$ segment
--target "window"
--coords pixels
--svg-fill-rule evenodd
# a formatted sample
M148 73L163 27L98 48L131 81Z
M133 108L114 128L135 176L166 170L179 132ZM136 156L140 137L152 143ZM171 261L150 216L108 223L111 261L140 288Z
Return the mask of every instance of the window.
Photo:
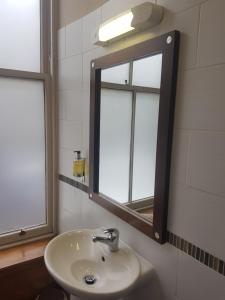
M53 148L54 142L53 128L54 122L54 84L53 51L51 45L54 40L54 29L53 0L2 0L0 4L0 37L1 41L0 54L0 246L7 244L53 233L53 208L54 186L53 174L55 165Z

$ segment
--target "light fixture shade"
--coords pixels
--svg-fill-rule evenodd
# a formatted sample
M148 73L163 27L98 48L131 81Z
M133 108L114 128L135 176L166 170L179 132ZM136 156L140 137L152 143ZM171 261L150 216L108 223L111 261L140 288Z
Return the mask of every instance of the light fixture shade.
M106 41L111 40L117 37L125 34L135 29L131 25L133 18L133 14L131 11L127 11L119 16L104 23L99 27L99 33L98 31L99 37L99 41L104 42L108 42Z
M149 2L145 2L115 17L108 20L102 24L100 26L97 30L94 35L94 44L99 45L106 45L125 36L129 35L138 31L142 31L151 28L161 22L163 15L163 7Z

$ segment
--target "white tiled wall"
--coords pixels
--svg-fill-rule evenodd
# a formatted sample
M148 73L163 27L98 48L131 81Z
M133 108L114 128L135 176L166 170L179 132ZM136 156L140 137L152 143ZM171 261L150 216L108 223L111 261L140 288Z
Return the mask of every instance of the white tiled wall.
M139 0L110 0L102 7L59 31L59 104L60 152L59 159L60 173L72 178L73 150L82 149L84 153L88 154L90 60L174 29L180 30L182 34L175 117L175 122L171 174L168 229L198 246L225 260L225 220L224 216L225 208L225 78L225 0L163 0L151 1L163 5L166 9L164 21L152 31L140 34L117 43L108 48L102 48L91 45L92 29L103 21L128 8L145 1ZM161 246L107 211L89 200L86 194L64 183L59 182L60 190L59 228L60 232L76 228L106 226L117 226L120 230L122 239L152 263L156 270L156 277L143 289L135 291L126 299L160 300L225 300L225 278L168 244Z

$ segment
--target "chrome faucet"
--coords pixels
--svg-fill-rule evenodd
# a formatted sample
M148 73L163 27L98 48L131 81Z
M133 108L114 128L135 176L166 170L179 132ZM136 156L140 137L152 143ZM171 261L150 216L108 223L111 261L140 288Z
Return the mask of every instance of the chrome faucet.
M111 228L104 230L104 233L108 235L105 237L93 235L92 239L94 243L99 242L103 243L109 246L111 252L115 252L118 251L119 235L119 230L115 228Z

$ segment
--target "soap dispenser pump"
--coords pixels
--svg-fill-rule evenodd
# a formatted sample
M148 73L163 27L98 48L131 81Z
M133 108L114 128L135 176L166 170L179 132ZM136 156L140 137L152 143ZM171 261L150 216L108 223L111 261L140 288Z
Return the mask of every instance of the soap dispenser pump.
M85 165L85 159L83 158L81 158L81 151L74 151L75 155L75 157L73 163L73 176L76 177L84 177Z

